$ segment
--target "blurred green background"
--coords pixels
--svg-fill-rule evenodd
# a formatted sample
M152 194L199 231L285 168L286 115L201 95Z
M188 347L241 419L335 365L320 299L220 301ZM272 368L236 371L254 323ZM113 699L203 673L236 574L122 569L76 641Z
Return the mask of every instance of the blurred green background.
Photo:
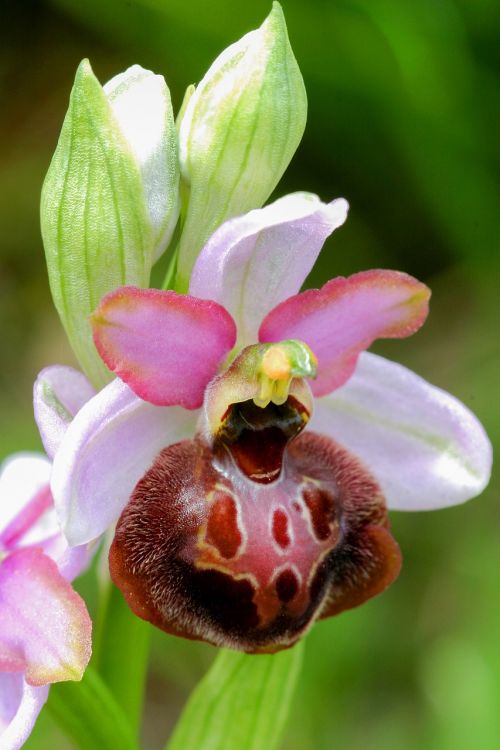
M377 351L411 366L429 380L457 394L480 416L495 443L500 437L500 257L498 244L500 3L491 0L283 0L290 38L310 96L307 134L275 195L302 189L318 192L324 200L343 195L352 203L349 221L327 244L309 284L318 285L330 277L377 266L405 270L427 282L433 289L432 313L424 329L412 339L377 346ZM422 750L487 750L500 747L500 517L498 477L480 499L462 507L433 513L392 514L394 532L406 560L399 580L385 595L356 610L316 626L308 638L305 664L283 747L287 750L378 749ZM38 203L42 181L57 140L77 63L87 55L102 83L135 61L165 75L177 110L187 83L197 82L220 50L262 21L271 6L269 1L191 0L4 0L2 7L0 81L3 102L0 129L0 319L2 339L0 454L40 446L31 413L31 384L38 370L48 363L73 361L51 305L38 226ZM189 692L214 656L214 649L155 633L143 734L145 750L160 749ZM27 746L31 750L70 748L46 711ZM95 586L89 575L80 585L86 593Z

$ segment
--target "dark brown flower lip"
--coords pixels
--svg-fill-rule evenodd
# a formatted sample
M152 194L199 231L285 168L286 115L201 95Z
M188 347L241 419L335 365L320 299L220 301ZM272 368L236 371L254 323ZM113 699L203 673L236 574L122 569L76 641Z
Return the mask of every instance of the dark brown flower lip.
M304 634L316 620L357 605L383 590L399 574L400 552L389 532L385 504L377 483L355 457L328 438L309 431L296 436L285 448L283 468L278 482L259 483L242 473L235 462L221 470L210 446L201 437L165 448L138 484L119 521L110 553L110 572L134 612L164 631L252 653L270 653L290 646Z

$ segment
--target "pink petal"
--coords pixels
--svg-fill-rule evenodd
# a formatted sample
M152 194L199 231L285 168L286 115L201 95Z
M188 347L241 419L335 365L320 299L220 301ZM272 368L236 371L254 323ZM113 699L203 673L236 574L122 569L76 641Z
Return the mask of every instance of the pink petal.
M49 457L53 459L68 425L81 407L95 394L95 390L84 375L71 367L63 366L52 366L46 368L39 373L34 385L34 413L44 447Z
M481 493L489 481L492 462L492 447L481 424L465 405L448 393L430 384L407 368L370 353L363 353L359 358L355 372L348 382L334 393L316 401L316 406L310 428L333 438L357 455L376 477L385 495L389 508L400 510L421 510L441 508L461 503Z
M3 544L7 547L7 538L12 537L12 543L29 529L50 505L50 498L47 498L46 491L50 477L51 465L49 460L41 454L28 452L19 452L5 459L0 468L0 538Z
M194 435L198 414L178 407L156 407L140 399L120 380L114 380L82 408L69 427L54 461L51 483L56 509L64 532L71 546L80 545L98 537L117 520L136 484L152 463L156 455L169 444Z
M258 327L265 315L279 303L299 291L305 279L311 270L327 237L346 220L348 205L345 200L339 199L327 204L322 203L317 196L309 193L295 193L286 196L263 208L254 210L240 217L227 221L216 230L199 255L191 276L190 293L198 297L217 301L231 313L238 326L238 346L242 348L257 341Z
M19 541L15 548L38 547L49 557L55 561L62 576L69 581L73 580L89 567L97 545L82 545L74 547L70 547L61 530L53 504L52 496L50 492L51 502L51 507L23 537Z
M13 551L0 563L0 671L24 673L28 684L38 686L57 681L81 679L91 654L91 621L83 601L59 572L56 564L37 548Z
M50 463L42 454L20 453L15 454L4 461L0 475L0 510L4 511L4 525L0 532L0 548L10 550L35 546L41 549L56 562L61 573L67 580L74 580L90 563L93 552L87 545L70 548L62 534L55 510L49 484L50 472Z
M50 522L48 528L45 522L45 519L53 505L49 484L47 483L17 514L0 534L0 541L3 547L9 549L22 545L27 547L31 542L31 537L34 533L36 542L49 537L57 530L57 524L55 528Z
M48 697L48 686L34 687L28 685L21 674L5 673L0 673L0 749L5 750L19 750L24 744L30 735L39 714Z
M41 547L46 555L55 561L60 573L66 580L71 582L85 571L89 567L98 546L97 544L87 544L74 547L70 547L62 533L60 533L48 541Z
M318 359L318 378L311 385L313 392L317 397L326 394L341 386L352 375L360 352L368 348L376 338L402 338L410 335L419 329L427 317L430 291L426 286L407 274L393 271L375 270L356 274L347 278L339 277L330 281L318 290L309 290L290 298L273 309L262 323L259 332L259 339L262 343L289 339L299 339L308 344Z
M237 335L234 321L224 308L213 302L171 292L123 286L105 296L92 317L95 344L105 363L141 398L157 405L181 405L189 409L201 407L205 386L215 374L222 359L233 347Z

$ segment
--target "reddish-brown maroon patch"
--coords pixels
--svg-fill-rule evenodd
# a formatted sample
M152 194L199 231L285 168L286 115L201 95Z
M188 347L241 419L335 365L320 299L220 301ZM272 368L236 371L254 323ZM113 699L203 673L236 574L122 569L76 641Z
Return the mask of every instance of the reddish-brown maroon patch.
M333 554L333 568L335 572L335 585L330 588L327 605L321 614L321 618L327 618L350 608L356 607L385 590L399 575L402 561L399 547L387 529L379 526L366 526L352 541L350 554L341 549L338 554Z
M216 570L205 570L203 571L193 571L189 581L189 587L192 603L196 609L200 608L209 614L211 619L230 632L243 632L259 627L259 618L257 609L253 601L255 590L253 585L247 580L236 580L229 575Z
M237 507L233 497L228 494L221 492L217 492L214 500L211 506L208 519L206 539L209 543L216 547L222 557L229 559L235 557L242 542L242 535L238 525Z
M331 497L326 493L317 488L306 488L303 493L304 500L311 516L314 532L318 540L325 541L331 535L331 523L333 516L334 505Z
M299 583L295 574L291 569L286 569L280 573L276 580L275 587L279 598L282 602L287 603L291 601L295 596L299 587Z
M289 530L289 520L288 516L284 510L278 508L274 511L272 527L272 533L275 540L281 548L285 549L290 546L291 540Z

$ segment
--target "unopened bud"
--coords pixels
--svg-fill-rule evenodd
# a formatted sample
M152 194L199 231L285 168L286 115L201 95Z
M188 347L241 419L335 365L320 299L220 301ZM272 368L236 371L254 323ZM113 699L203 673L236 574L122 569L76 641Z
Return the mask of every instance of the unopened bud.
M307 101L302 77L289 42L285 21L280 5L275 1L271 12L260 28L249 33L222 53L215 61L188 101L178 124L181 171L186 187L186 200L182 210L182 231L179 248L177 288L181 291L187 290L191 270L198 254L210 234L225 220L262 205L275 187L289 163L301 139L306 121Z

